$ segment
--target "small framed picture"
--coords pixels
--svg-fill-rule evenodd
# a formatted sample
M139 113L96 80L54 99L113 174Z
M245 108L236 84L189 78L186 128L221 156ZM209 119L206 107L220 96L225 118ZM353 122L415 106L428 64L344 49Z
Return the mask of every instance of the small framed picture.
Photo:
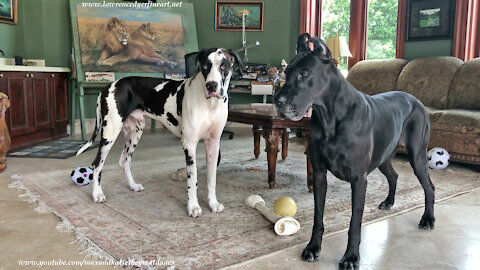
M0 23L17 24L17 0L0 0Z
M421 40L444 39L450 38L452 34L453 16L453 5L452 0L408 0L407 5L407 26L406 41Z
M246 31L263 31L264 7L264 3L260 1L258 2L249 2L227 1L216 1L215 18L215 30L220 30L241 31L244 22Z
M90 82L100 82L104 83L111 82L115 81L115 76L114 72L85 72L85 81Z

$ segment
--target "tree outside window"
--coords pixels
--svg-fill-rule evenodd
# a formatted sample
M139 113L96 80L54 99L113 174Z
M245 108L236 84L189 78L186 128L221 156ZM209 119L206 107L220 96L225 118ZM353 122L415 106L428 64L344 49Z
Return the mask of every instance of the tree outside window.
M369 0L368 17L367 42L367 59L388 59L395 58L396 54L397 21L398 13L398 0Z
M382 59L395 58L396 50L397 23L398 11L398 0L369 0L368 17L367 42L367 59ZM337 32L340 36L345 36L349 43L350 19L350 4L351 0L322 0L322 22L321 37L325 42L328 37L336 36ZM345 57L341 62L339 66L340 70L346 70L348 65Z
M337 33L341 36L346 37L347 43L349 42L350 20L350 0L322 0L322 23L321 36L322 40L326 41L329 37L334 37ZM345 58L341 60L339 67L340 70L347 70L348 68L347 59Z

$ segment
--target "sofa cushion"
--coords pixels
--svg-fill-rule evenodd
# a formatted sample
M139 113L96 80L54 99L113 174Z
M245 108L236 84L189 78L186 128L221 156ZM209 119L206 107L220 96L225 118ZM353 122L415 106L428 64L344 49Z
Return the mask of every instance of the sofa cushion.
M466 62L460 67L455 75L449 92L448 99L448 108L453 109L461 109L480 110L480 58L476 58Z
M448 110L438 110L430 114L431 126L431 133L429 147L441 147L454 154L460 160L470 163L478 163L478 157L480 153L480 111L474 111L450 109Z
M406 65L407 61L402 59L389 59L385 60L367 60L361 61L353 66L348 73L347 80L357 89L367 94L372 95L389 91L396 90L397 79L403 67Z
M448 93L454 76L460 65L462 65L463 61L454 57L427 57L415 59L407 63L402 70L397 81L397 89L411 94L418 98L424 105L433 107L439 109L446 109Z
M433 130L448 130L457 132L468 133L480 133L480 111L465 110L457 109L447 109L445 110L438 110L430 112L430 117L431 125Z

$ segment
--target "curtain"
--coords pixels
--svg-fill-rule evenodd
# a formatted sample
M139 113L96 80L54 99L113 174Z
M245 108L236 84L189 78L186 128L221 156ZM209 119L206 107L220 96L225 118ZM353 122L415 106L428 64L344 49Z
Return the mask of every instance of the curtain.
M405 58L404 57L404 49L405 37L406 29L407 5L406 0L399 0L398 3L397 29L396 48L396 58L401 59Z
M299 32L300 34L304 33L308 33L312 36L320 37L321 31L321 20L322 0L300 0L300 24Z
M453 56L454 56L466 61L480 56L480 38L479 15L480 9L479 11L480 0L457 0L456 4L454 32L453 49Z
M349 48L352 54L348 61L348 68L350 69L353 65L362 60L366 59L366 53L367 31L368 0L351 0L350 23Z

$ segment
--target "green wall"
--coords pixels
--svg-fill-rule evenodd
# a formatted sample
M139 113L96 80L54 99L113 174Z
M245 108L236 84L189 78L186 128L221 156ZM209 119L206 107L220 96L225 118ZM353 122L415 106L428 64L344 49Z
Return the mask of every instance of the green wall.
M68 0L18 0L18 23L15 25L0 24L0 49L4 50L7 57L13 57L18 55L24 58L45 59L47 66L55 66L70 67L71 30L70 29L70 16L68 10Z
M15 25L4 24L0 24L0 49L4 51L6 56L10 58L14 56L16 51L15 47L16 45L16 29L17 29Z
M407 60L411 60L417 58L423 57L438 56L451 56L453 51L453 42L450 38L446 40L437 40L425 41L405 42L405 46L404 57Z
M299 21L299 1L283 0L264 0L264 31L251 31L247 32L247 43L250 44L257 40L262 44L258 47L252 48L248 50L248 58L250 63L267 63L274 66L280 66L280 61L285 58L288 62L294 57L296 46L296 38L298 37ZM195 9L195 15L197 23L197 33L200 48L219 47L234 49L240 48L242 39L240 31L215 31L214 27L215 23L215 4L216 0L191 0L187 2L194 3Z

